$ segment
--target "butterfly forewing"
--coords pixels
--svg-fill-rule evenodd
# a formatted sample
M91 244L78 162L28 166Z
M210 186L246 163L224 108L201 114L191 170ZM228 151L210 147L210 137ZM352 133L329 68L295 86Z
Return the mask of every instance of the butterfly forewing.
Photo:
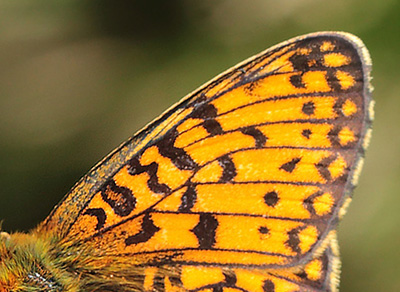
M293 285L298 290L282 289L275 291L325 291L334 278L332 266L336 258L327 238L336 224L358 176L371 118L369 110L371 106L369 80L370 62L367 51L356 37L342 33L317 33L294 39L276 46L229 70L188 96L105 159L79 182L38 229L51 230L72 244L87 242L103 256L113 258L132 257L132 266L149 266L150 275L156 276L156 266L170 266L177 274L178 286L187 290L208 289L218 286L240 291L254 291L279 285ZM196 271L200 267L205 283L188 284L189 270ZM316 276L306 270L310 263L321 272ZM253 277L258 290L243 284ZM147 280L148 285L154 285L154 281Z

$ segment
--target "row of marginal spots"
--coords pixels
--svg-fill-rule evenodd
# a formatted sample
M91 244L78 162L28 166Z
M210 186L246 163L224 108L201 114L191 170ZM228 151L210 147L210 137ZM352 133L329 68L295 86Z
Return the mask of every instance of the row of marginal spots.
M225 92L220 96L214 100L212 102L218 110L218 113L221 114L246 105L277 97L304 94L329 92L331 88L329 86L324 71L317 71L309 70L306 72L301 72L301 66L306 67L307 59L301 60L304 62L299 64L299 58L293 59L297 55L293 50L282 58L277 59L275 64L270 63L272 71L268 72L267 65L256 75L252 77L251 72L249 77L243 81L243 85L237 86L232 86L231 90ZM280 74L276 74L276 69L281 70ZM301 87L294 86L300 83ZM274 74L268 74L275 70ZM300 82L292 82L297 79ZM305 83L308 87L304 86Z
M306 97L302 98L291 98L270 102L266 102L250 105L216 117L218 126L223 128L224 132L220 130L211 133L202 126L197 126L178 136L175 142L177 146L182 147L195 146L192 144L201 143L209 137L223 134L227 135L229 131L239 130L243 133L254 137L256 141L256 147L260 148L264 145L269 146L270 143L265 144L269 138L268 133L260 132L262 127L270 127L276 125L275 127L292 127L291 131L297 130L301 127L303 132L303 136L308 139L313 132L312 129L305 129L302 124L310 125L310 127L333 127L333 125L326 123L314 123L319 120L322 121L334 120L341 116L347 118L351 118L354 114L358 112L357 105L352 101L348 99L344 101L331 97ZM343 131L338 125L337 129L330 134L322 133L312 140L316 144L321 143L326 143L326 137L334 138L343 146L356 141L356 132L348 127L343 127ZM285 131L281 131L279 138L289 139L290 135L281 135ZM307 119L313 122L307 124ZM339 137L334 137L335 133ZM305 142L305 145L310 144Z
M263 148L265 145L268 139L268 136L267 136L260 130L253 126L249 126L241 129L241 132L246 135L248 135L254 138L255 142L255 147L258 148Z
M356 84L356 80L360 80L358 76L359 72L352 70L353 66L360 66L360 61L358 57L356 59L356 51L347 43L336 43L336 41L327 41L322 44L321 45L319 40L315 41L311 39L307 43L302 43L298 50L290 59L295 71L299 72L298 75L293 75L290 80L293 86L301 90L310 87L313 83L319 81L314 78L305 79L305 76L310 72L324 72L325 74L326 82L333 91L338 92L350 89L352 87ZM345 46L347 50L343 50Z
M328 246L321 255L312 259L303 266L299 267L295 267L291 270L277 270L271 271L271 274L282 281L286 280L297 284L300 286L294 291L299 291L303 292L310 291L336 291L338 273L337 260L338 262L337 256L334 255L330 246Z

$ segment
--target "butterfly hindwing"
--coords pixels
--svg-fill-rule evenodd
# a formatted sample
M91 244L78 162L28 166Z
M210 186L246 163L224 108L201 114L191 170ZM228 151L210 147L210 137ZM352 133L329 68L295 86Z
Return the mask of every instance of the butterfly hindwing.
M106 256L135 258L133 265L142 266L170 265L180 267L215 266L250 273L249 268L258 269L265 279L265 271L276 268L266 277L284 279L279 269L303 266L319 257L334 258L330 247L322 247L330 231L334 229L357 179L372 117L369 81L370 61L367 51L356 37L342 33L317 33L294 39L274 47L234 67L191 94L111 154L79 182L39 228L52 230L60 237L76 242L90 242L94 248ZM287 281L300 282L293 276L287 276Z
M328 244L323 251L309 261L305 265L288 269L252 269L225 267L186 265L172 266L170 272L163 267L146 267L143 273L144 277L142 281L144 290L149 291L241 291L249 292L254 291L266 292L264 291L275 291L319 292L324 291L328 292L337 291L340 263L338 256L338 249L336 239L336 234L331 233Z

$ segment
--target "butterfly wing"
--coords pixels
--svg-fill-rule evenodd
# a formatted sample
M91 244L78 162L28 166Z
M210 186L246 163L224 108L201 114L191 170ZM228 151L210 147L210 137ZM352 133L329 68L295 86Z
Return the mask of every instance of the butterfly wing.
M372 116L369 79L370 59L364 46L356 37L343 33L317 33L294 39L276 46L248 60L229 70L188 96L108 156L85 176L53 211L38 230L51 232L69 242L88 242L104 256L132 258L132 265L158 265L249 267L263 270L297 267L306 264L320 252L332 258L327 239L347 205L361 167L363 151L367 144Z
M172 271L169 276L162 268L156 267L148 267L144 269L142 286L144 291L243 291L247 292L254 291L275 291L322 292L320 291L330 292L337 291L340 263L336 238L336 234L332 232L328 244L323 252L313 258L303 266L294 267L289 269L261 269L255 268L251 269L241 268L205 266L185 265L174 266Z

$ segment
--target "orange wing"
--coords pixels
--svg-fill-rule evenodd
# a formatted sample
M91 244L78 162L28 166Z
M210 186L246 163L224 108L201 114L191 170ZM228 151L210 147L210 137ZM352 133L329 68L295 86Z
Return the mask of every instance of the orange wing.
M224 267L189 265L174 266L172 271L166 272L165 268L161 267L148 267L143 270L142 290L149 291L201 291L205 292L218 291L227 291L231 292L236 291L249 292L253 291L268 292L287 292L291 291L302 292L332 292L337 290L339 279L339 274L340 262L336 240L336 236L333 234L329 243L323 253L312 259L304 265L287 269L262 269L256 268L250 269L242 267Z
M69 244L90 244L96 252L111 258L130 258L132 266L159 266L164 265L232 267L266 271L273 269L275 277L282 278L280 269L294 267L298 269L320 257L334 258L328 245L333 241L327 237L336 227L338 220L348 203L350 194L356 183L361 167L363 153L368 141L372 110L369 81L370 61L367 51L359 39L346 33L316 33L293 39L272 48L230 69L188 96L117 149L89 172L51 213L38 230L50 232Z

